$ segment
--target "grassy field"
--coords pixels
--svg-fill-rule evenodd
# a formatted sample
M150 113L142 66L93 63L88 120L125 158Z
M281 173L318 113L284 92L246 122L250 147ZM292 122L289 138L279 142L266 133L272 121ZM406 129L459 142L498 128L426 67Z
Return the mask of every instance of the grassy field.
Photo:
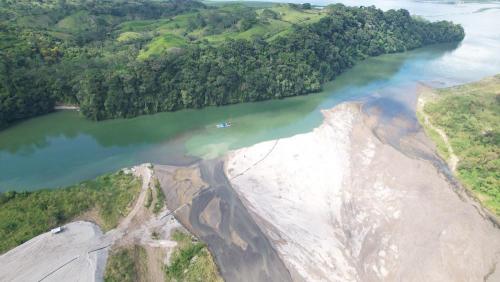
M128 31L129 32L125 32L121 33L117 39L120 43L127 43L137 41L142 39L143 37L144 39L144 35L138 32Z
M423 114L427 115L431 123L445 132L453 149L459 160L457 168L456 175L463 184L474 192L483 204L493 212L500 216L500 74L477 82L450 88L436 90L422 98L427 101L423 109ZM440 135L426 127L426 133L436 142L439 154L445 159L449 157L447 149Z
M216 282L223 281L218 274L217 269L212 257L207 248L203 243L193 241L192 237L187 234L180 231L175 231L172 235L173 238L178 244L170 260L170 263L166 270L167 281L193 281Z
M104 280L106 282L126 282L145 281L141 278L147 271L147 254L143 247L137 245L132 246L134 247L122 248L111 251L111 252L107 261Z
M89 181L65 188L53 190L42 190L34 192L7 192L0 195L0 254L27 241L32 238L55 227L68 222L77 217L87 212L94 211L101 226L105 231L117 226L119 219L128 213L131 204L140 191L141 181L133 176L120 172L112 174L105 175Z
M138 59L144 59L154 54L161 54L165 52L174 47L181 48L187 44L186 40L182 37L172 34L167 33L160 37L155 38L148 44L146 48L141 50Z
M274 40L277 36L286 34L294 24L308 24L319 20L325 15L324 11L317 9L301 10L303 9L296 9L286 4L274 4L254 9L258 20L250 28L243 31L228 27L224 29L216 31L210 31L208 27L200 27L193 29L189 28L190 22L195 20L198 15L208 18L213 17L211 10L206 10L196 13L189 13L178 15L170 19L128 21L120 24L114 32L117 41L128 44L141 41L146 41L138 57L140 59L145 59L153 55L159 55L163 54L173 47L181 48L189 43L202 43L217 44L229 39L250 39L257 36L269 40ZM241 12L242 9L249 9L246 5L238 3L226 4L218 9L216 12L223 16L228 14ZM270 13L273 17L269 17Z

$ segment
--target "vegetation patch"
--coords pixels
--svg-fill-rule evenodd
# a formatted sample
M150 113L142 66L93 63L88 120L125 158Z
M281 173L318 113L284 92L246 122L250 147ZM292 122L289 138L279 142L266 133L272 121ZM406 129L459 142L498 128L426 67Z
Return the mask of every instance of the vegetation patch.
M158 179L155 179L154 184L156 197L156 201L153 210L154 213L157 214L162 210L165 205L165 196L161 187L160 183Z
M459 160L456 174L463 184L474 192L487 208L500 216L500 75L477 82L445 89L435 90L435 95L425 105L423 110L428 116L433 125L442 129L446 134L453 149ZM437 149L442 156L447 156L447 150L445 146L439 144L443 142L438 134L430 132L426 129L429 135L438 145Z
M152 189L149 187L148 187L146 196L146 200L145 201L144 206L149 209L149 208L151 205L153 200L153 196Z
M142 277L147 273L147 254L144 248L138 245L133 245L135 246L112 250L110 254L106 265L104 281L107 282L130 282L143 281Z
M172 237L178 244L170 260L170 262L166 269L167 279L170 281L204 281L208 282L217 281L223 281L218 274L216 266L206 246L202 243L193 240L191 236L183 232L176 230L172 235Z
M446 144L439 134L438 132L437 132L427 124L425 123L421 113L417 112L417 117L420 122L421 125L423 126L426 133L434 142L437 148L437 152L440 157L445 160L448 160L450 156L448 148Z
M135 32L124 32L120 34L117 39L119 42L126 43L133 42L139 40L143 38L143 36L141 33Z
M134 176L120 172L107 175L69 187L53 190L43 190L31 192L7 192L0 194L0 254L31 239L36 236L62 224L69 222L76 217L88 211L96 209L105 230L109 230L117 226L119 219L128 214L131 204L140 191L141 181Z
M180 48L187 44L184 38L173 34L166 34L162 36L157 38L156 38L151 42L147 45L146 49L141 50L140 54L139 54L138 58L145 59L154 54L159 55L163 54L170 49L175 47Z

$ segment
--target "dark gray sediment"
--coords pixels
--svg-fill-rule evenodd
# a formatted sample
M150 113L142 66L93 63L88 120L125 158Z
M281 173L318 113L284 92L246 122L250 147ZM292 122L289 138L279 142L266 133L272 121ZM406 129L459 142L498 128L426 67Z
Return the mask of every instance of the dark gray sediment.
M171 210L178 210L175 214L178 220L195 235L207 244L216 261L221 274L225 281L291 281L290 273L266 236L252 218L232 188L224 172L224 162L219 159L202 161L188 168L200 175L203 184L186 178L182 179L175 175L175 171L183 168L168 166L155 166L155 172L167 197L167 203Z

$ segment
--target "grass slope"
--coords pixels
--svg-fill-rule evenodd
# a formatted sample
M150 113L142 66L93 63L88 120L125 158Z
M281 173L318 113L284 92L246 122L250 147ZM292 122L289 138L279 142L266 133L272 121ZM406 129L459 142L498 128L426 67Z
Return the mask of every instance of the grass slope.
M138 59L144 59L152 55L160 55L165 52L172 48L181 48L187 44L186 40L182 37L172 34L167 33L160 37L154 39L148 44L146 48L141 50Z
M104 229L108 230L117 226L119 219L128 213L129 207L140 190L141 181L133 176L120 172L113 174L105 175L89 181L65 188L54 190L44 190L32 192L9 192L0 194L0 254L31 239L32 238L57 226L63 224L88 211L96 210Z
M459 160L456 175L466 186L474 192L485 206L495 213L500 216L500 75L477 82L445 89L436 90L432 97L426 97L428 101L423 108L424 113L429 117L431 123L445 132L453 149ZM427 134L438 144L437 149L442 156L447 158L448 152L440 136L426 128Z
M139 279L147 272L147 255L145 249L138 245L133 245L135 246L113 250L110 254L106 265L104 281L107 282L128 282L143 281L143 279Z
M218 274L216 266L206 246L202 243L193 241L191 236L178 230L172 234L172 237L178 244L170 260L170 264L166 267L167 281L195 281L216 282L223 281Z
M150 38L142 49L138 57L140 59L145 59L153 55L161 55L171 48L176 47L181 48L190 42L199 43L207 42L211 44L217 44L229 39L246 39L250 40L254 37L262 37L268 40L274 40L277 36L286 34L294 24L307 24L317 21L326 15L324 11L317 9L301 10L303 9L296 9L287 4L274 4L267 7L255 9L258 22L252 25L249 29L242 31L228 28L214 34L210 34L207 27L199 28L192 30L189 29L189 22L194 20L198 14L206 15L210 13L210 10L196 13L187 13L176 16L170 19L150 20L139 20L129 21L119 24L114 33L118 42L127 43L137 42L146 38ZM228 14L235 13L246 7L244 4L226 4L217 10L221 14ZM264 15L270 11L274 12L278 16L275 18L268 18Z

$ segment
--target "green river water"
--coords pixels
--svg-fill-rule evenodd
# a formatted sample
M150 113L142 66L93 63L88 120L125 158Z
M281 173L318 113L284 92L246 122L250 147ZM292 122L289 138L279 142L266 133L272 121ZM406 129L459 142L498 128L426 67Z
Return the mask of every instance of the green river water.
M188 163L193 157L210 158L220 155L229 150L246 146L262 141L307 132L321 123L321 109L328 109L341 102L353 100L363 101L384 98L384 101L414 99L415 89L419 82L438 87L444 87L472 81L500 72L500 2L467 2L458 4L450 2L384 1L342 1L348 5L375 5L385 10L392 8L405 8L430 20L446 19L461 23L466 30L466 37L462 43L431 46L409 52L382 56L365 60L324 86L324 92L298 97L278 100L158 114L131 119L93 122L84 119L75 111L63 111L25 121L0 132L0 191L15 190L34 190L42 188L54 188L71 184L122 168L145 162L168 164ZM216 129L215 124L229 119L234 125L226 129ZM315 4L326 4L332 1L316 1Z

